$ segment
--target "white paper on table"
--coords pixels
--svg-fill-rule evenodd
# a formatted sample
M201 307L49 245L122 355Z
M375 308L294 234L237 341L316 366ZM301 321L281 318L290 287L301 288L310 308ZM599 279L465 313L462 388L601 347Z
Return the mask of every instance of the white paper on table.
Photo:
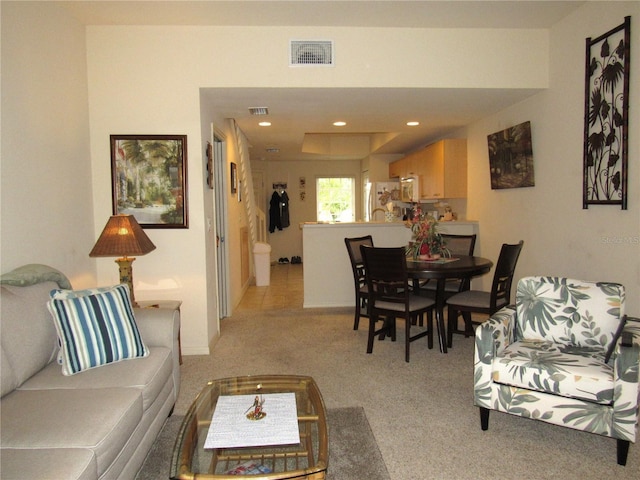
M300 442L295 393L276 393L272 394L257 395L264 400L262 411L266 413L265 417L259 420L251 420L246 417L247 413L252 410L256 395L242 395L220 396L214 411L210 427L205 440L204 448L231 448L276 445L296 444Z

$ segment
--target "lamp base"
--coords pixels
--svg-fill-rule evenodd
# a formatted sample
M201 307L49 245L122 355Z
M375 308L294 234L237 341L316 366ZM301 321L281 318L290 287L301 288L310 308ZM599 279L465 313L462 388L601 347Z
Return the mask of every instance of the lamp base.
M115 260L119 267L120 283L125 283L129 286L130 296L132 306L136 307L137 303L135 299L133 284L132 264L135 258L127 257L123 257Z

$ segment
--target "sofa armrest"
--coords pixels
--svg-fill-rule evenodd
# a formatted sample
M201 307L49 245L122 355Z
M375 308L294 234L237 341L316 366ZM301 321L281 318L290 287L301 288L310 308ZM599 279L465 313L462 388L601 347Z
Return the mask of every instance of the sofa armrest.
M640 323L638 319L628 318L622 333L616 344L614 352L614 389L613 428L615 432L615 437L634 442L637 428L640 374Z
M177 344L180 325L180 313L178 309L144 308L135 308L134 311L136 322L143 340L147 346L162 346L173 349L175 344Z
M494 358L500 354L507 346L515 341L516 321L516 311L514 306L509 305L504 307L476 328L475 339L474 368L474 405L490 408L492 373L492 365Z

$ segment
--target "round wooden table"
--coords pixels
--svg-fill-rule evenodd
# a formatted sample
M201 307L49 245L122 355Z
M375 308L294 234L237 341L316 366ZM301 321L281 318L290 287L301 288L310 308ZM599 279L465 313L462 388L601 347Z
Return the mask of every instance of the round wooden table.
M437 281L436 296L435 295L436 309L436 317L440 350L443 353L447 353L446 337L446 333L444 321L444 313L445 297L444 293L446 280L453 278L467 279L488 273L493 265L492 261L483 257L471 256L455 256L448 259L443 259L435 261L424 261L407 259L407 269L409 277L416 279L432 279Z

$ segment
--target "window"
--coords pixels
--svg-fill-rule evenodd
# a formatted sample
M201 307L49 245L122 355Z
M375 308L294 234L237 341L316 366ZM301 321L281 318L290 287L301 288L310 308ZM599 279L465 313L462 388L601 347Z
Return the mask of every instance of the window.
M317 221L353 222L355 219L355 178L351 177L321 177L316 180Z

